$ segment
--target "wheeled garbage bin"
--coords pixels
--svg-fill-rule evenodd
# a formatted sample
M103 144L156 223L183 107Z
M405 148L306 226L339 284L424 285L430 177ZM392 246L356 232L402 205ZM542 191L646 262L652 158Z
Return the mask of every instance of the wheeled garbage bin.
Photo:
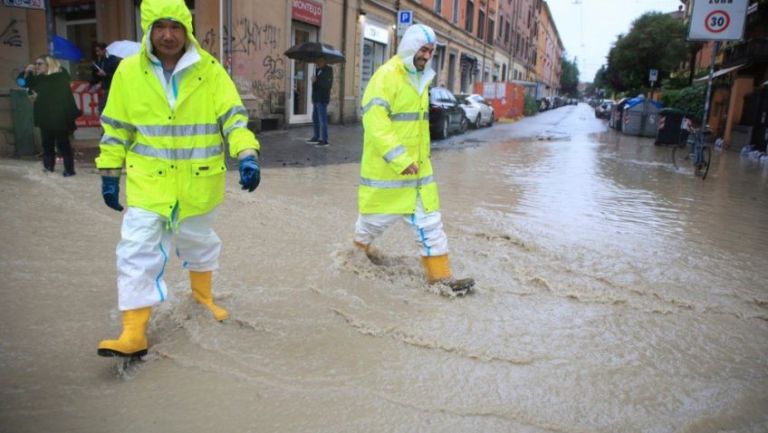
M32 156L36 154L36 147L34 139L33 122L33 108L26 91L22 89L10 89L9 93L11 102L14 133L14 143L15 147L14 156L19 157Z
M658 128L655 143L657 145L677 145L685 142L688 134L687 130L682 129L681 125L684 118L684 112L674 108L663 108L659 113Z

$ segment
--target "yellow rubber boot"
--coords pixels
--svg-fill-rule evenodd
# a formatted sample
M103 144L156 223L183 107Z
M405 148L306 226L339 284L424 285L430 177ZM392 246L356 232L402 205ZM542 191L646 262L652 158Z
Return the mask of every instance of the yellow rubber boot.
M212 289L212 271L200 272L190 271L190 278L193 298L199 303L207 307L212 313L215 319L219 321L223 321L229 318L229 314L227 310L218 306L213 302Z
M118 356L129 357L143 356L147 353L148 343L146 337L146 330L151 314L151 307L146 307L138 309L123 311L122 315L123 323L123 330L120 336L117 340L103 340L99 343L98 350L98 355L108 357Z
M453 292L459 295L464 295L471 290L475 283L474 279L470 278L457 279L453 278L447 254L436 256L422 256L422 263L425 269L428 283L433 284L444 284L450 288Z

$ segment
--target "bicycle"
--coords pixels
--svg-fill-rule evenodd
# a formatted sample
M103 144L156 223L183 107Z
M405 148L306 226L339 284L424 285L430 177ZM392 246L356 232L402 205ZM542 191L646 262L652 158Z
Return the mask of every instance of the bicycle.
M673 146L671 155L673 166L679 170L678 161L685 161L692 158L692 162L695 176L700 177L705 180L709 170L712 154L711 146L705 141L705 137L710 132L708 128L704 131L700 128L692 128L692 131L689 135L686 141Z

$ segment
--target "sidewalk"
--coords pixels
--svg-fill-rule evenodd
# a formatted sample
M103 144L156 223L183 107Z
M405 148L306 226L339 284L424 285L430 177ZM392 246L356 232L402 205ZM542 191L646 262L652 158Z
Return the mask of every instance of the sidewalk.
M262 167L309 166L320 166L330 164L359 163L362 152L363 129L360 122L345 125L333 124L329 125L329 147L319 147L305 142L312 136L313 129L311 124L255 134L261 145L260 162ZM498 140L501 135L511 134L513 122L501 122L492 128L482 128L478 130L469 130L463 134L453 135L445 139L432 141L431 146L434 151L475 147L481 144ZM80 131L78 135L88 138L74 139L73 144L77 168L88 170L96 169L94 160L99 154L99 143L98 134L96 130ZM228 170L238 170L237 161L227 157Z
M299 166L316 166L329 164L352 163L359 163L361 155L363 131L360 123L346 125L329 125L329 139L330 145L324 148L305 143L312 135L312 126L308 125L279 130L262 132L256 135L261 144L260 162L262 167ZM78 167L89 169L95 167L94 159L99 154L98 139L80 139L73 142ZM237 162L227 157L228 167L233 170L237 169Z

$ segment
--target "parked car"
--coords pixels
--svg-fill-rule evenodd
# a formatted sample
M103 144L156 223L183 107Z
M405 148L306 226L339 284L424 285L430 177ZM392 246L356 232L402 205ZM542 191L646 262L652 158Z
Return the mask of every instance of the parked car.
M495 113L493 108L481 95L475 94L458 94L456 97L467 118L469 123L475 128L485 125L490 126L495 122Z
M468 121L463 110L454 96L448 89L441 87L434 87L429 90L430 102L429 119L431 135L436 138L445 138L451 133L457 132L462 133L468 128Z
M609 100L605 100L595 107L595 117L598 118L608 119L610 117L611 111L613 107L613 101Z

